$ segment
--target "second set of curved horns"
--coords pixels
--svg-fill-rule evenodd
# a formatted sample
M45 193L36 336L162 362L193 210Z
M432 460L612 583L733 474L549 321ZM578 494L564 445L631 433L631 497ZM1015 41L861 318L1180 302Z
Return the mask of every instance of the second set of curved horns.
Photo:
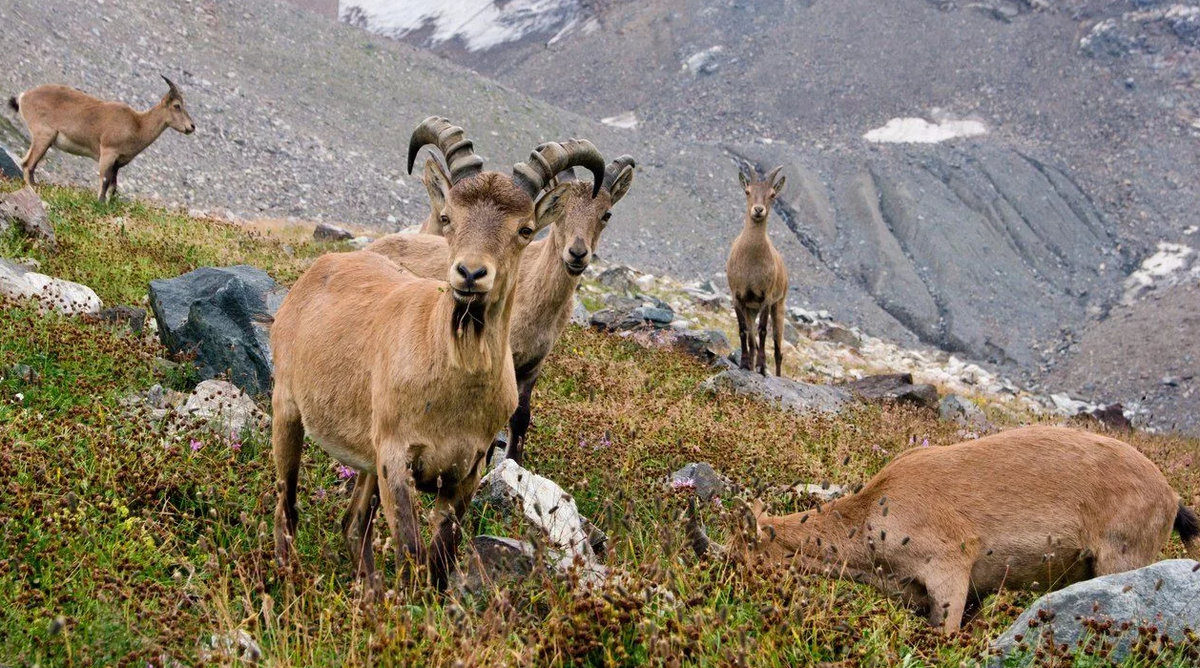
M527 161L513 165L513 181L532 198L536 198L554 176L577 165L588 170L593 174L593 198L605 182L606 173L604 157L589 140L571 139L565 142L547 142L538 146ZM474 154L473 144L461 127L452 125L448 119L433 116L424 120L413 132L410 138L407 169L411 175L418 151L426 145L433 145L442 153L448 165L452 185L483 171L483 159Z

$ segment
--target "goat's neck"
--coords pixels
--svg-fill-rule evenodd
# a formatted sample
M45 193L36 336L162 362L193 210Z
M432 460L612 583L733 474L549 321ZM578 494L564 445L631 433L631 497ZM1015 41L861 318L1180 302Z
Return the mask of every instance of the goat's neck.
M793 560L811 570L822 571L830 568L833 573L845 568L847 576L854 577L860 572L871 573L873 560L864 537L868 501L852 496L825 504L819 511L814 510L778 517L765 517L760 519L760 549L776 559L784 561Z
M760 242L764 244L770 244L767 232L767 223L769 219L769 215L760 221L756 221L747 213L744 218L744 223L741 235L746 239Z
M582 277L570 275L562 261L563 249L556 236L552 233L544 239L533 243L527 250L521 264L521 274L522 293L529 299L522 299L521 318L541 322L560 313L570 302Z
M168 109L160 103L143 112L138 113L139 126L138 135L139 144L137 153L143 150L159 138L168 127Z

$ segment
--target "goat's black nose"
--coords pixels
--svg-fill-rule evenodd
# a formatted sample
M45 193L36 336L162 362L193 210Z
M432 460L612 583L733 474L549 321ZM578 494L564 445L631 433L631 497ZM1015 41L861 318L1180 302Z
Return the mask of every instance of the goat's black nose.
M469 269L462 264L458 264L456 268L457 272L462 276L465 281L469 284L486 276L488 272L486 267L480 267L474 270Z
M584 259L588 254L586 247L577 247L573 246L568 249L568 252L573 259L577 261Z

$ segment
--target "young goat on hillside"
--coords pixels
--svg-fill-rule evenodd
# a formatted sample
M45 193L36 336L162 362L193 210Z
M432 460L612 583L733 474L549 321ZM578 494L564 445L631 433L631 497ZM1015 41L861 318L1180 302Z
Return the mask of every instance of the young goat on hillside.
M98 160L100 180L99 199L116 196L118 171L156 140L168 127L185 134L194 133L196 126L185 108L182 94L171 80L163 77L170 89L158 104L141 113L123 103L100 100L72 88L60 85L45 85L37 87L9 100L10 107L21 114L29 130L31 141L28 151L21 162L26 185L33 186L35 170L49 148L53 146L72 154Z
M277 559L286 564L297 524L296 493L301 451L306 430L332 457L363 472L342 525L356 569L373 581L374 562L371 547L372 498L377 486L401 566L428 562L433 582L443 587L453 568L461 535L459 523L477 487L483 463L494 436L517 406L517 390L509 343L509 327L520 257L541 226L551 224L565 212L564 186L534 201L555 172L582 164L600 178L605 165L596 148L586 141L543 144L526 163L515 164L512 176L482 170L482 162L461 129L436 116L423 122L411 136L409 169L419 148L432 143L448 158L451 182L444 211L446 242L451 260L440 282L413 276L379 254L367 251L326 255L318 259L289 292L270 328L275 367L273 445L278 481L275 535ZM436 527L427 553L422 549L413 489L436 495Z
M1013 430L956 445L908 450L886 466L856 494L830 502L817 510L770 518L757 503L745 512L749 530L735 534L730 556L741 559L761 556L772 562L795 563L815 571L872 585L914 607L928 610L930 623L948 632L959 629L968 599L976 602L1001 589L1052 589L1097 576L1139 568L1155 561L1175 527L1193 557L1200 557L1200 521L1171 488L1157 466L1131 446L1111 438L1072 429L1036 426ZM698 553L705 554L710 544L692 506L688 532Z
M611 209L628 191L633 179L634 161L631 156L621 156L607 166L598 194L591 195L596 185L573 180L573 172L567 171L561 176L566 213L553 227L548 237L531 243L522 261L512 320L510 340L519 393L519 405L509 421L509 443L507 456L520 465L530 420L530 398L544 361L569 321L575 292L583 272L587 269L602 232L611 217ZM393 234L384 237L369 245L366 249L382 254L417 275L428 277L444 275L449 259L446 240L432 235Z
M782 257L772 244L767 234L766 224L772 204L784 187L787 178L778 174L783 167L776 167L761 181L752 173L751 177L740 171L739 178L745 192L747 207L743 229L734 241L727 262L726 272L738 322L741 351L741 369L758 369L761 374L766 375L766 354L765 350L768 319L772 321L773 329L775 373L781 375L782 352L781 344L785 303L788 286L787 270ZM757 318L759 339L755 340L754 326Z

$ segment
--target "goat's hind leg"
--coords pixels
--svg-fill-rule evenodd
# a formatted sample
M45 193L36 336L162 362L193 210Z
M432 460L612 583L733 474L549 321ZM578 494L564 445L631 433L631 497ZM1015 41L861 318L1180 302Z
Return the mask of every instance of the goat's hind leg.
M28 150L22 160L22 167L25 184L31 187L35 185L34 175L37 167L50 147L54 144L58 132L52 131L34 132L31 128L31 142Z
M286 565L293 549L297 523L296 497L304 434L299 411L281 396L277 388L273 404L272 447L277 476L276 484L277 502L274 519L274 532L276 559L280 565Z
M759 311L758 322L758 341L755 364L756 370L762 375L766 376L766 340L768 323L771 311L771 307L764 307Z
M373 521L377 505L378 491L378 478L375 474L360 473L357 478L350 505L342 521L343 533L345 537L347 550L355 566L356 574L365 579L370 586L376 586L375 577L375 565L372 546L373 528Z

